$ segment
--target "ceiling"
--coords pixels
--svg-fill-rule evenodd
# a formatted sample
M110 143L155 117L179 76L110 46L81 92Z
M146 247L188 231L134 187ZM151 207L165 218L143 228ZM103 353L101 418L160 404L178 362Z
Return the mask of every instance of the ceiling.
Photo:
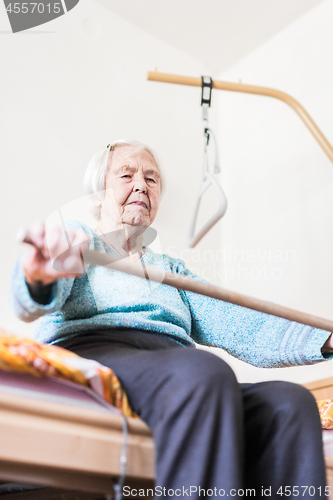
M95 0L132 23L170 45L197 59L208 69L216 75L237 62L257 47L292 23L325 0L172 0Z

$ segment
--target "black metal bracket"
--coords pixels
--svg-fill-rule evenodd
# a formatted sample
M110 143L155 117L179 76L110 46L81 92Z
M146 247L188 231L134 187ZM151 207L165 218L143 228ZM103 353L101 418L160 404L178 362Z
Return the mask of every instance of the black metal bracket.
M211 96L212 92L213 82L211 77L203 76L200 78L202 79L202 83L201 88L202 86L201 101L201 106L206 103L210 108L211 104Z

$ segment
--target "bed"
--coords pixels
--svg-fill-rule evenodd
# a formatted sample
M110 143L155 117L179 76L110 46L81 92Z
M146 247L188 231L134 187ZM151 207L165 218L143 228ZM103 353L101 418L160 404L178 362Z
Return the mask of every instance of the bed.
M123 442L123 418L109 405L99 399L91 391L63 381L45 378L37 378L28 374L11 373L0 370L0 483L14 484L11 492L7 494L0 484L0 498L16 500L27 499L54 500L98 500L107 498L113 494L113 487L118 481L120 470L120 459ZM140 419L128 418L129 435L128 439L126 484L132 488L152 488L154 477L154 447L150 430ZM305 384L317 400L322 399L333 398L333 377ZM333 492L333 430L323 430L323 436L328 482ZM21 491L17 483L40 485L39 489L29 491L27 487Z
M330 486L332 494L331 497L325 497L328 498L333 498L333 430L327 430L323 429L323 442L325 458L326 466L327 480L327 484ZM303 385L310 390L314 396L316 400L333 399L333 377L326 378L316 381L309 383Z
M46 487L35 491L17 492L2 496L0 487L0 498L21 499L38 498L50 500L54 498L65 500L102 499L113 492L113 486L118 480L120 469L120 457L123 444L123 417L85 388L57 380L35 377L28 374L19 374L0 371L0 482L37 484ZM128 438L126 483L133 488L153 486L154 470L154 448L150 430L140 419L128 418ZM75 490L82 493L75 493L65 490Z

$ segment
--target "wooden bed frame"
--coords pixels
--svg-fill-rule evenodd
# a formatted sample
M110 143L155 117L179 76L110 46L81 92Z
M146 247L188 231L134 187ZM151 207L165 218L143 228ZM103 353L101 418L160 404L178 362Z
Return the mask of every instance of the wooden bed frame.
M314 396L316 400L320 400L333 398L333 377L323 379L305 384L303 385L308 389L309 389ZM327 482L328 486L330 486L332 492L331 497L325 497L328 498L333 498L333 457L325 457L326 466Z
M113 492L113 485L117 482L120 471L120 456L123 443L122 417L116 414L94 411L51 402L19 397L0 393L0 481L36 484L48 487L82 491L87 494L71 496L37 496L38 492L26 493L17 496L11 493L7 498L44 498L48 500L52 498L75 499L102 499ZM154 448L150 430L141 420L130 418L127 456L128 460L126 479L126 484L136 488L152 487L154 476Z
M13 395L0 393L0 481L36 484L46 487L39 491L20 493L15 493L2 497L14 500L29 499L100 500L113 493L113 486L118 480L120 469L120 456L123 443L122 417L115 414L94 411L51 402L19 397ZM150 429L140 420L129 418L128 459L126 482L131 488L152 488L154 477L154 447ZM333 397L333 377L305 384L317 400ZM333 492L333 458L327 457L326 462L328 482ZM64 490L76 490L81 493L71 493Z

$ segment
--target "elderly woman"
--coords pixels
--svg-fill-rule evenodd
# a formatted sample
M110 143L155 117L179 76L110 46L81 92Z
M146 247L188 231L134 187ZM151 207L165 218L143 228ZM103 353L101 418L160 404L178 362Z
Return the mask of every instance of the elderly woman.
M268 382L253 384L239 384L229 366L214 354L195 348L195 343L220 347L243 360L258 366L275 367L316 363L330 357L331 333L139 278L103 267L87 265L82 269L81 249L89 248L199 280L178 260L154 253L145 243L146 230L153 222L157 214L162 185L161 173L152 151L143 144L118 140L91 160L85 178L85 192L92 197L98 221L94 229L78 221L70 222L65 228L53 227L46 230L44 224L36 223L30 230L35 245L18 262L14 271L11 292L11 303L17 315L26 322L44 316L36 332L37 340L62 346L84 357L94 359L113 369L126 391L132 408L152 429L156 447L156 486L166 487L167 496L193 497L248 496L279 498L293 491L293 495L302 494L301 486L314 486L317 498L325 495L325 472L319 416L315 402L310 393L299 385L282 382ZM306 489L303 498L313 498ZM253 489L252 493L244 493L245 489ZM52 265L57 255L57 266Z

